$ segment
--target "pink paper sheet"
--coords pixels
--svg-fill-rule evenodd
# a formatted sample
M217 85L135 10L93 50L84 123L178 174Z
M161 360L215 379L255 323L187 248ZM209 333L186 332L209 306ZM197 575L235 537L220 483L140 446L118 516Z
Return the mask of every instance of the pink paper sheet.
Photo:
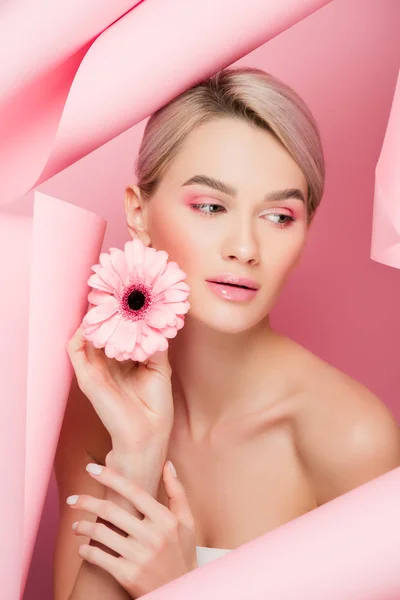
M378 162L375 171L375 187L373 217L371 249L371 259L389 266L400 269L400 69L399 71L395 91L387 128Z
M56 447L72 376L72 370L65 345L87 310L88 279L91 266L97 262L105 232L105 221L93 213L36 191L33 218L17 218L11 215L0 215L0 245L4 288L0 297L1 306L0 317L1 342L0 347L1 382L1 449L3 494L0 499L0 512L8 518L3 520L0 551L1 597L13 600L19 598L19 587L23 591L53 463Z
M9 0L0 6L0 38L2 42L2 48L8 48L12 59L1 61L0 94L0 109L18 93L25 92L31 84L49 74L56 68L63 65L69 58L76 54L76 67L78 67L87 48L101 32L143 0L115 0L111 3L107 0L73 0L66 2L50 2L46 0ZM26 106L30 106L30 99L26 98ZM83 51L83 56L78 54Z
M0 314L0 474L3 492L0 501L0 509L2 517L2 534L0 538L0 568L1 596L13 600L19 598L22 564L21 560L23 540L25 447L27 369L27 337L29 318L29 273L31 265L31 252L32 224L29 218L3 214L0 210L0 254L2 258L1 271Z
M83 46L110 21L127 3L85 2L85 9L78 1L62 0L46 4L41 0L42 12L35 1L26 14L28 1L13 0L0 8L0 39L10 39L7 73L14 73L19 82L9 84L14 93L3 92L11 100L0 109L0 172L1 202L12 201L140 121L191 84L221 67L232 63L324 5L331 0L293 0L279 1L251 0L233 3L229 0L209 0L198 2L183 0L145 0L101 33L89 48ZM28 89L20 81L25 73L32 71L32 58L25 67L28 55L35 59L34 68L39 77L30 77ZM61 49L57 63L49 58L61 35ZM33 33L28 36L29 44L21 44L25 29L32 20ZM67 35L79 21L79 33L68 40ZM30 12L41 14L34 19ZM113 11L108 7L115 4L117 8ZM89 23L96 23L97 31ZM40 52L36 51L40 39Z
M400 513L398 500L400 491L400 471L399 467L304 515L163 586L148 594L142 596L143 600L219 600L223 599L238 600L400 600L399 540L400 536Z

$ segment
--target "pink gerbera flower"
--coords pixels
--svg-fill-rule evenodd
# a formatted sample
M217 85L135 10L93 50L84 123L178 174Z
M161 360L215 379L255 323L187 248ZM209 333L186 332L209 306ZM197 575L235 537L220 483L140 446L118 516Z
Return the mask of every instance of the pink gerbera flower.
M144 362L154 353L168 348L167 338L173 338L184 325L184 314L191 308L187 298L190 292L188 284L183 281L187 276L174 261L168 262L168 253L145 246L138 237L125 243L124 251L116 248L111 248L109 253L101 253L99 259L100 264L92 266L93 273L87 282L93 289L87 298L92 305L82 321L84 338L91 341L96 348L104 348L106 356L120 361L129 359Z

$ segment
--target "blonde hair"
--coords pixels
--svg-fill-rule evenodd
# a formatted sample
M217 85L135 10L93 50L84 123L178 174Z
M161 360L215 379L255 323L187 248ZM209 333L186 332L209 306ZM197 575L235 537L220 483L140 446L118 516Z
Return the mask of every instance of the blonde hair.
M217 118L230 117L238 118L273 133L281 142L299 166L308 184L307 215L310 224L322 198L325 176L325 166L322 146L317 124L308 107L294 90L270 74L260 69L248 67L223 69L186 90L152 114L147 122L134 167L138 185L145 199L149 199L155 192L167 168L178 152L186 136L196 127L203 123Z

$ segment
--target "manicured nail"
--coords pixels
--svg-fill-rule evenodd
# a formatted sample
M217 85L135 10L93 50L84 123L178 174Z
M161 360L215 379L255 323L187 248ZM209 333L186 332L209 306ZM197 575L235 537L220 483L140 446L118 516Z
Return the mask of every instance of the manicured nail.
M71 495L73 496L69 496L66 500L67 504L72 505L76 503L78 499L79 496L77 495Z
M102 472L102 466L94 463L89 463L88 465L87 463L86 469L89 473L93 474L98 475Z
M72 525L72 529L75 530L78 524L78 522L74 522Z
M177 473L175 468L172 462L170 461L168 461L168 465L174 477L177 477Z

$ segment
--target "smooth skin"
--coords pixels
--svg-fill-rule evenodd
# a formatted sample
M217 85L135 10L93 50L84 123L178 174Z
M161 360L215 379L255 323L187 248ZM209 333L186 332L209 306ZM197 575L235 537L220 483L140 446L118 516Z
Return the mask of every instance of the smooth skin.
M309 229L305 204L298 198L263 203L266 193L296 187L307 197L307 183L300 169L282 145L270 133L233 118L222 118L201 125L189 134L149 202L144 202L136 185L126 188L125 205L129 235L140 237L145 244L165 251L187 273L191 306L183 327L168 348L173 406L173 425L160 450L142 460L148 467L140 475L129 473L133 451L121 452L110 467L146 490L152 489L157 503L169 507L163 472L165 460L171 460L179 475L195 525L195 543L200 546L233 549L325 503L400 465L400 428L386 406L371 390L272 328L268 316L290 274L301 258ZM90 534L74 535L71 523L84 520L94 522L97 515L82 508L71 508L64 500L72 494L103 498L107 489L106 480L94 479L84 470L88 462L104 464L118 437L109 421L106 428L97 411L95 397L87 400L74 379L58 446L55 467L60 496L60 518L54 566L54 600L68 600L84 558L79 553L79 545L88 543ZM204 282L225 271L255 279L261 286L254 299L244 304L216 297ZM223 181L237 190L226 194L204 185L182 185L198 173ZM142 475L149 471L158 475L150 482ZM164 568L162 557L157 568ZM115 594L110 600L124 597Z
M114 503L87 495L71 496L66 501L73 508L86 511L111 523L127 534L126 537L112 530L103 523L95 523L85 520L75 522L72 527L75 535L88 536L114 551L118 556L111 555L100 548L85 544L80 546L79 551L80 556L111 574L131 597L137 598L198 567L195 548L195 532L194 521L182 486L168 460L164 465L163 474L164 485L168 495L168 507L164 506L132 481L120 475L108 468L91 463L87 464L87 471L104 485L113 490L133 504L144 515L143 519L134 516Z

